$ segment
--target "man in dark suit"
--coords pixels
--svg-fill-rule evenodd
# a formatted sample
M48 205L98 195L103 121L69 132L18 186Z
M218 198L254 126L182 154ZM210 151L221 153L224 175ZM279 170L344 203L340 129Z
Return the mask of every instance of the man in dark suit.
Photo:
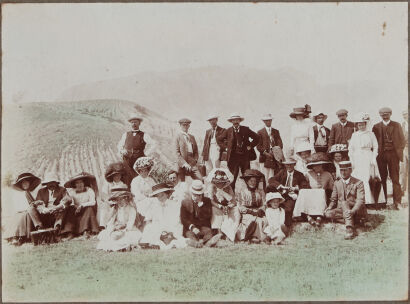
M309 188L309 184L304 175L300 172L294 169L296 162L294 159L290 158L281 163L286 167L280 171L273 177L268 180L267 192L280 192L285 199L285 202L283 203L283 207L285 211L285 225L290 226L292 222L292 217L293 211L298 194L300 189L305 189Z
M212 207L211 200L204 196L204 184L199 180L193 180L191 187L191 198L185 199L181 202L180 217L183 228L183 235L191 241L190 245L194 247L202 247L203 244L208 247L214 246L221 236L221 234L217 234L214 238L213 236L211 227Z
M386 107L379 110L382 121L373 126L373 131L377 139L379 147L378 151L377 162L385 195L387 198L387 192L386 183L387 177L389 174L393 185L393 199L394 203L392 208L396 210L401 206L401 195L402 197L399 175L400 162L403 161L403 150L405 146L405 140L401 126L398 122L391 121L390 118L392 114L392 109Z
M216 138L225 130L217 125L218 121L218 117L215 115L211 115L207 119L212 127L206 131L203 148L202 154L202 158L206 165L208 174L213 168L219 168L220 164L220 148L218 144Z
M277 151L283 149L283 145L282 140L280 134L278 130L272 127L272 121L273 119L271 114L267 114L261 118L265 125L266 126L257 132L260 139L258 143L257 148L260 154L259 159L261 170L264 174L266 180L273 176L281 167L280 159L276 159L278 156L274 154ZM281 155L283 156L283 152Z
M348 111L344 109L342 109L336 112L336 114L339 118L339 122L335 124L332 125L329 137L328 148L329 151L333 145L336 144L344 144L348 145L349 142L352 135L354 131L354 123L350 121L347 121Z
M324 121L328 118L326 117L328 116L321 112L313 116L313 119L316 124L313 126L314 138L314 144L315 152L327 152L328 150L328 145L330 134L330 129L324 126Z
M256 154L253 148L259 143L259 136L248 127L239 125L244 119L238 114L232 114L228 121L232 123L233 126L223 131L221 135L217 139L218 144L227 151L227 159L228 167L234 176L234 179L232 183L232 188L234 191L236 182L240 169L242 174L248 169L250 168L250 161L256 159ZM249 139L252 139L251 143Z

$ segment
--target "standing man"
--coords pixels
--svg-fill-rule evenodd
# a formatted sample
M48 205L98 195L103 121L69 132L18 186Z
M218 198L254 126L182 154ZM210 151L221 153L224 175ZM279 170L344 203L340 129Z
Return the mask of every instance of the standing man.
M400 178L402 190L402 195L404 195L407 189L408 181L409 162L408 157L408 111L406 110L402 113L404 119L402 123L402 128L404 136L405 144L403 159L403 161L400 172L401 178Z
M403 161L403 150L405 146L405 139L401 125L397 122L391 121L390 118L392 114L392 109L385 107L379 110L382 121L373 126L373 131L377 139L379 147L377 162L382 182L385 197L387 198L387 187L386 182L388 174L392 180L393 188L393 199L394 203L392 209L397 210L400 205L401 208L401 198L402 196L399 175L400 162Z
M324 126L324 121L328 118L326 117L328 116L321 112L313 116L313 120L316 124L313 126L314 138L314 148L316 153L319 152L327 152L328 150L328 145L330 133L330 129Z
M217 125L218 121L218 115L210 115L207 120L211 124L211 128L206 131L203 148L202 155L203 160L206 165L208 174L213 168L220 168L220 148L218 144L216 138L225 130Z
M257 146L257 150L260 152L259 161L261 169L265 176L266 181L275 174L281 167L280 163L283 159L283 151L282 153L283 145L282 140L279 131L271 126L273 118L271 114L267 114L261 118L265 125L266 126L257 132L260 139Z
M352 135L354 131L354 123L349 121L347 121L348 111L344 109L342 109L336 112L337 117L338 115L339 122L335 124L332 125L329 138L328 146L328 150L330 150L333 145L336 144L344 144L348 145L349 142Z
M239 125L245 119L235 112L231 117L227 120L232 123L232 127L225 129L217 139L218 144L227 151L227 161L229 169L234 176L234 179L232 183L232 188L234 191L236 182L240 169L242 174L244 174L246 169L250 169L250 161L256 159L256 154L253 148L259 143L259 136L248 127ZM249 139L253 139L250 143Z
M197 144L194 136L188 133L189 127L190 129L191 120L184 118L179 120L181 130L177 136L175 140L176 153L178 165L178 177L181 182L185 182L185 178L187 175L194 179L201 180L202 182L202 177L198 169L197 163L199 157Z
M133 169L133 165L137 159L146 155L145 153L146 145L150 146L146 151L155 151L155 144L149 135L140 130L140 125L143 120L143 118L133 113L128 120L131 126L131 130L124 133L119 141L118 146L119 155L123 160L126 176L124 181L129 188L132 180L137 174Z

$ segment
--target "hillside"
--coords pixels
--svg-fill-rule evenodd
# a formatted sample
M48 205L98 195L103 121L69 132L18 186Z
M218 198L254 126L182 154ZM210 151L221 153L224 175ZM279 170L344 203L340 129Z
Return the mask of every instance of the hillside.
M123 132L129 128L127 120L129 113L138 112L145 118L140 128L150 135L158 144L158 162L172 168L174 164L174 158L171 144L176 125L162 116L134 103L120 100L95 100L89 101L50 103L29 103L21 105L7 105L3 106L2 151L2 177L14 176L22 171L29 171L42 178L47 171L55 172L61 181L65 181L75 174L81 171L86 171L94 174L100 183L106 167L109 163L120 160L117 154L117 145Z

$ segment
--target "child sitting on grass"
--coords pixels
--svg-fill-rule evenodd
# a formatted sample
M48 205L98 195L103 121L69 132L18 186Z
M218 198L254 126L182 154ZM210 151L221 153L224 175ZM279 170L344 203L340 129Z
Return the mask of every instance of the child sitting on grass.
M276 192L273 193L269 192L266 196L267 208L265 212L268 225L265 227L264 232L266 235L268 240L273 242L274 245L279 245L286 237L288 233L288 229L285 225L285 213L284 209L280 207L280 204L284 202L285 200L280 193Z

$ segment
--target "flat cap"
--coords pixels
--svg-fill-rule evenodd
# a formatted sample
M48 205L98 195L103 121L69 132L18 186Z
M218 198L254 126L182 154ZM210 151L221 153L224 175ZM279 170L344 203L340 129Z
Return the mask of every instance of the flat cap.
M183 118L178 121L180 125L181 124L188 123L190 124L191 122L191 120L187 118Z
M388 107L384 107L380 109L379 112L380 113L392 113L392 109Z
M343 115L348 114L348 111L345 109L341 109L337 111L336 114L337 115Z

